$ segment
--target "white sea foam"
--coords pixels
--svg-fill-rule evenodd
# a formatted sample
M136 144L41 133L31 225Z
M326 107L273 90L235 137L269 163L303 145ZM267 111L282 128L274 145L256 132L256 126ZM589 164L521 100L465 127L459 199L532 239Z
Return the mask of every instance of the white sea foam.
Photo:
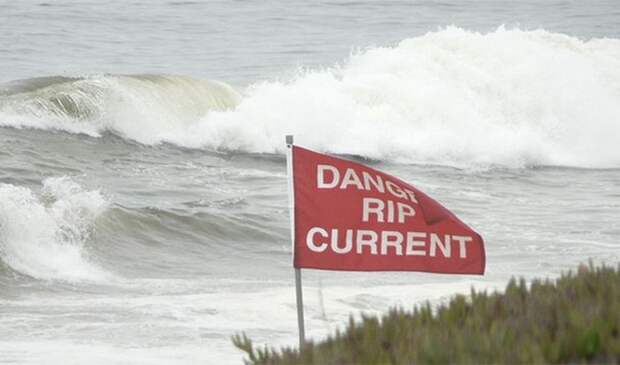
M40 196L25 187L8 184L0 184L0 259L15 271L37 278L46 280L55 279L69 281L98 281L107 278L109 274L92 262L88 257L85 246L92 237L92 226L96 217L109 205L98 191L85 191L68 177L45 179Z
M402 41L397 47L372 49L354 56L342 67L320 72L309 72L290 82L271 82L253 86L234 112L211 114L190 128L191 132L169 137L176 144L258 152L281 152L283 133L294 133L301 144L329 152L357 154L378 159L460 165L493 164L515 166L551 164L590 167L620 167L620 150L617 145L620 128L620 39L599 39L585 42L575 38L542 30L530 32L500 29L486 35L455 28L449 29Z
M249 87L240 103L230 102L226 108L203 107L202 114L185 112L201 99L192 95L190 103L185 88L194 83L168 89L142 82L121 80L122 85L95 120L89 117L79 123L66 117L60 122L49 116L33 118L31 114L0 109L0 125L56 128L95 135L106 130L145 144L168 142L187 147L234 151L282 153L284 133L295 133L300 144L327 152L354 154L385 160L444 164L460 166L495 165L518 167L533 165L560 165L586 167L620 167L620 151L617 147L617 137L620 133L620 39L593 39L588 41L544 30L530 31L499 29L486 35L450 26L440 31L405 40L395 46L369 49L354 55L343 65L324 70L305 71L292 80L263 82ZM89 92L87 99L97 94Z

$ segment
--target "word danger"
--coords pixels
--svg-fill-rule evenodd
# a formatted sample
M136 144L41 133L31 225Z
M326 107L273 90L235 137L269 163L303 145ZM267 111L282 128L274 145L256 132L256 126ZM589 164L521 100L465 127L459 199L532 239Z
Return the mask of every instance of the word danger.
M418 205L418 202L414 192L408 189L401 187L397 184L387 179L384 180L381 175L377 174L373 175L366 171L361 171L361 176L352 168L347 168L342 174L336 166L320 164L317 167L317 189L339 189L343 190L352 187L362 191L370 191L374 190L383 193L387 193L397 198L406 199Z

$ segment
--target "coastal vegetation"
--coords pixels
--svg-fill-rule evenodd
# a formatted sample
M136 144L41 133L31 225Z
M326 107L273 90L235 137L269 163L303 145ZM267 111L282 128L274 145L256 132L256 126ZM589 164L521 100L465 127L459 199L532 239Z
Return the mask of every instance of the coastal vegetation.
M528 283L523 279L511 279L502 293L471 290L470 296L456 295L449 302L433 307L428 302L410 309L394 308L380 318L373 316L363 316L360 322L351 317L345 331L339 331L320 342L307 342L301 351L290 347L279 349L255 346L245 334L232 336L234 345L246 353L245 364L436 364L459 363L540 363L620 363L620 267L596 266L589 264L555 279L537 279Z

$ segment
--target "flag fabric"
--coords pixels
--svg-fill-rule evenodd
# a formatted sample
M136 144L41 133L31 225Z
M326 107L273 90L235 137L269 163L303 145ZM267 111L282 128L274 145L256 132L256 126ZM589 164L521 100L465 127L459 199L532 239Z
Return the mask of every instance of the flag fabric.
M457 274L483 274L485 269L485 251L482 237L440 204L413 186L397 178L361 164L315 152L296 146L291 146L293 179L294 225L294 267L299 268L357 271L414 271Z

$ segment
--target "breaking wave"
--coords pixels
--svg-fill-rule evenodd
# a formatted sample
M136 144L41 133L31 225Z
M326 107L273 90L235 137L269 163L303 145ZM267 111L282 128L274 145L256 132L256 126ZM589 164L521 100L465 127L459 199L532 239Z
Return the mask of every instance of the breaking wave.
M126 138L146 144L158 143L204 116L210 111L220 111L232 108L239 102L241 96L228 85L215 81L199 80L181 76L163 75L137 75L115 76L109 75L80 78L49 77L15 81L4 86L4 90L0 90L0 126L6 126L61 130L93 136L100 136L101 132L109 131Z
M94 221L109 205L98 191L85 191L68 177L45 179L40 194L35 194L30 188L8 184L0 184L0 261L15 271L39 279L73 281L101 281L110 275L90 260L87 253L86 246L92 239Z
M599 168L620 167L620 150L617 145L620 128L620 39L593 39L586 41L574 37L542 30L530 31L499 29L486 35L450 26L443 30L404 40L395 46L374 48L352 55L346 63L329 69L304 71L291 80L263 82L249 86L241 99L230 87L218 83L199 84L186 78L155 76L109 77L74 80L0 97L0 125L52 128L95 135L106 130L145 144L168 142L181 146L214 150L271 153L283 153L283 134L294 133L299 143L314 149L335 153L355 154L381 160L461 166L496 165L512 167L555 165Z

